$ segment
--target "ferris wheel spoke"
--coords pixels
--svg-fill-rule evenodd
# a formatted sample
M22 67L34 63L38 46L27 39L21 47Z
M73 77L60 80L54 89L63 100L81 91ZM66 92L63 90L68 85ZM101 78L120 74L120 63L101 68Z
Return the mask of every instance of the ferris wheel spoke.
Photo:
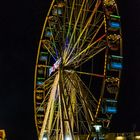
M80 62L78 63L80 64L75 67L76 68L77 68L81 66L82 65L95 56L107 48L106 47L105 45L104 47L98 50L88 57L87 57L81 61L79 60Z
M102 45L103 41L102 41L106 36L106 34L104 34L93 42L94 39L101 28L103 24L103 21L100 26L95 32L90 42L87 42L89 43L85 45L83 44L86 42L82 43L82 45L78 47L82 49L79 50L79 48L74 56L72 56L72 58L65 64L68 65L73 62L77 62L74 60L78 58L79 63L81 59L81 61L86 57L92 55L93 53L96 54L96 51L102 50L102 47L101 47L103 44ZM95 43L96 44L98 43L97 47L95 47ZM82 48L83 46L84 45L84 48ZM85 46L86 46L88 47L85 48Z
M97 0L95 7L89 18L84 27L82 30L82 31L78 37L77 40L73 46L70 52L66 58L66 63L75 49L81 38L83 34L86 30L87 28L90 24L92 20L92 19L96 12L101 3L101 1L99 0ZM70 42L70 44L71 44L71 43Z
M71 121L70 121L71 123L70 124L72 129L70 130L72 131L76 131L74 132L79 133L79 125L77 119L78 115L77 117L77 110L76 103L77 105L76 96L75 90L76 91L75 87L72 86L75 86L74 83L69 82L69 80L70 79L66 78L67 80L64 86L66 90L65 93L66 91L66 96L68 96L67 104L66 107L68 111L69 109L68 114ZM70 94L69 90L72 89L71 94L72 95L68 95ZM73 129L75 126L75 130Z
M94 121L93 111L91 114L90 106L88 104L83 91L81 90L84 90L80 88L80 92L80 96L82 100L81 99L84 111L84 115L85 113L86 115L87 118L86 118L88 122L90 116L90 121ZM89 126L89 121L88 124ZM78 86L80 87L80 85Z
M105 43L101 40L106 37L106 34L105 34L102 36L93 43L92 44L92 45L87 46L87 47L72 58L70 59L66 65L70 65L71 64L76 63L76 64L78 67L77 62L81 65L81 62L85 61L83 62L85 62L90 59L94 57L93 56L97 55L99 53L105 49L107 47L103 44ZM94 44L98 44L97 43L99 44L97 45L96 46L97 47L92 47L94 46L96 45ZM92 51L91 49L92 48Z
M58 56L54 49L53 48L50 44L50 43L43 40L42 43L43 43L43 47L48 51L55 61L56 61L57 56Z
M88 94L89 92L88 96L89 94L93 100L94 104L93 102L95 108L95 104L96 104L99 102L97 100L93 95L88 88L77 74L75 73L71 74L73 75L77 78L75 80L75 77L74 80L71 80L72 79L73 79L70 75L69 74L68 72L67 76L69 80L73 86L74 89L75 87L76 91L78 91L78 87L77 83L81 83L81 86L85 87L83 89L85 92L85 89ZM74 81L78 81L76 83L72 81L76 80ZM77 86L76 87L76 85L77 85Z
M81 114L83 119L84 116L86 123L87 121L88 127L87 129L87 126L83 123L84 126L88 131L89 127L89 121L88 123L89 120L90 119L85 117L88 116L90 116L92 119L93 120L92 114L90 110L89 111L89 107L87 101L86 102L85 97L82 92L83 92L83 87L82 89L80 88L81 86L78 80L77 82L75 78L74 79L72 77L68 75L68 79L73 79L69 84L68 84L69 86L71 82L72 85L74 85L74 88L70 87L73 89L75 89L77 91L76 98L78 98L78 102L76 103L78 107L81 103L81 106L82 104L81 109L75 108L77 109L77 113L75 114ZM79 124L75 123L77 127L77 130L79 133L80 129L81 124L79 127ZM76 120L80 117L76 116L79 117L73 121L78 121ZM73 83L73 80L76 82ZM85 116L86 113L88 115ZM78 90L77 88L78 86ZM72 97L72 94L71 95Z
M73 140L74 138L74 134L73 136L74 132L73 131L75 130L73 130L75 119L74 121L74 116L73 112L74 114L73 105L71 104L71 100L72 102L74 101L73 98L74 96L72 92L70 97L70 94L69 96L67 91L68 89L69 87L70 89L69 85L70 83L68 81L68 79L66 78L61 80L66 80L66 83L62 85L61 90L62 90L64 91L59 94L61 94L60 99L61 97L61 101L62 103L61 104L63 108L64 109L60 111L63 111L63 116L65 116L65 118L64 118L67 123L67 125L65 124L63 124L66 130L65 131L67 132L64 132L68 134L66 135L70 135L72 138ZM66 89L66 88L63 87L67 87L67 88L67 90L63 90ZM68 82L69 84L66 84ZM64 83L63 81L62 83Z
M103 36L104 38L105 34L104 34L99 38L95 41L94 40L100 30L103 25L104 21L102 21L100 25L95 31L96 32L92 32L94 33L88 45L88 46L92 46L97 42L102 39Z
M72 85L69 88L71 88L77 91L79 91L79 88L78 86L77 83L79 83L79 81L76 80L74 77L72 78L72 76L69 76L69 74L67 75L67 81L68 81L67 85ZM78 95L74 95L74 96L77 96L80 99L78 95L80 95L78 94ZM75 80L76 82L73 82L73 80ZM73 80L70 79L73 79ZM74 78L74 79L73 78Z
M84 129L83 129L85 132L86 134L88 131L88 134L91 126L90 125L91 120L92 121L94 121L94 116L92 111L91 110L91 106L89 106L88 100L87 96L88 98L87 94L85 97L85 92L83 92L83 88L81 84L79 83L81 82L78 82L79 92L78 96L79 96L81 103L82 107L78 113L79 114L80 114L83 116L81 117L85 119L81 120L82 126L83 124Z
M47 90L48 89L51 85L52 84L54 79L57 74L57 72L56 72L47 79L43 82L43 84L37 86L34 90L35 92L40 89L46 90ZM50 86L48 87L47 88L47 89L46 88L46 86L48 86L49 84Z
M94 22L93 20L93 25L90 25L90 28L87 28L83 38L82 41L82 45L79 46L79 47L81 50L84 49L83 44L85 47L85 42L87 47L88 46L92 44L93 42L94 44L94 40L100 30L103 25L104 21L102 15L104 13L101 13L101 14L97 16L97 13L99 12L95 13ZM77 52L76 54L79 53L79 48ZM99 25L99 26L96 25L100 24ZM101 20L101 24L100 22Z
M80 77L76 74L76 76L79 80L83 86L83 88L84 86L87 91L92 97L96 104L97 103L98 103L97 99L93 96L93 93L91 93L87 86L86 86Z
M95 6L96 0L92 0L94 1L88 1L88 9L92 9L91 8L94 4Z
M74 58L72 59L75 59L79 57L80 57L80 58L82 61L85 57L90 55L94 53L91 53L98 48L94 47L95 44L98 43L98 47L101 48L100 41L101 40L107 35L105 34L103 35L97 39L96 40L95 42L94 40L97 34L100 30L104 22L102 22L98 28L96 28L98 29L93 32L93 36L90 41L86 43L86 45L85 44L86 40L85 42L83 41L82 45L78 47L82 48L79 50L78 48L78 51L76 53ZM87 46L86 48L82 46ZM79 61L79 59L77 60ZM71 59L70 61L72 61Z
M81 7L79 11L78 16L77 13L74 13L77 15L77 18L74 19L77 21L75 21L72 34L71 35L68 47L67 47L66 51L66 57L68 54L67 53L69 53L69 50L70 52L72 45L71 47L72 41L73 39L77 28L80 17L81 16L83 7L85 3L85 0L83 0L81 6ZM69 28L68 33L69 34L71 26L73 25L71 25L72 19L72 15L74 10L74 6L76 5L74 5L75 1L73 1L73 3L72 12L70 13L72 13L71 16L69 24ZM76 12L76 10L74 11ZM75 16L75 15L74 14L74 16ZM68 36L67 35L67 37L68 37Z
M67 112L69 111L68 110L65 99L64 100L64 96L63 94L63 99L64 107L66 114L68 125L68 126L70 133L71 136L74 140L74 136L72 131L72 127L70 122L70 118L71 120L72 118L71 119L69 115L71 114Z
M74 72L85 75L98 77L103 78L104 78L104 77L103 73L102 75L100 74L95 73L97 74L94 73L91 73L79 71L74 71Z
M70 8L71 8L71 11L69 20L67 33L66 37L68 37L70 34L71 27L73 14L74 14L74 10L75 2L77 0L73 0L73 1ZM68 16L69 16L69 15L68 14Z
M65 26L65 20L66 16L65 18L66 15L64 15L64 20L60 19L63 17L58 18L57 16L57 22L55 26L57 26L54 31L55 31L55 34L52 34L51 43L55 53L57 57L57 59L60 57L62 57L64 48L64 46L62 45L65 39L64 40L65 36L65 29L66 31Z
M75 21L74 20L74 25L73 30L71 35L69 44L73 43L72 42L72 41L74 37L77 27L78 29L77 25L78 27L78 23L80 19L81 15L83 11L82 11L85 4L85 0L83 0L80 8L78 14L77 13L74 14L74 16L75 18L75 15L77 15L75 19L74 19ZM67 52L69 52L70 48L72 47L69 45L68 47L67 51L68 50ZM75 10L75 12L78 12L76 10Z
M71 46L73 39L75 36L75 32L77 28L78 25L77 25L81 14L83 5L85 0L83 2L82 0L82 5L80 9L74 9L73 8L72 13L74 13L73 17L72 17L74 21L73 22L72 24L72 20L70 20L69 25L68 33L70 33L70 30L72 32L69 43L68 48L67 46L65 53L66 51L64 58L66 58L66 56L70 50L72 46ZM80 6L79 5L78 2L76 5ZM79 10L79 12L76 11ZM73 29L73 33L72 31ZM67 37L68 39L68 36Z
M36 109L36 113L38 113L41 108L42 110L42 108L44 105L46 101L47 100L48 100L51 89L52 88L50 88L47 93L44 97L43 101L40 103L39 104L39 105Z

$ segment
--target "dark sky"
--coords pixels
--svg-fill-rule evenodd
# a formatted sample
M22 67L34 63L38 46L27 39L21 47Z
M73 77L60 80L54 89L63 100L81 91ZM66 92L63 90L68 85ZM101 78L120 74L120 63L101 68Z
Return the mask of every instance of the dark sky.
M34 70L38 45L39 40L43 24L49 5L49 0L33 0L35 1L27 0L22 1L16 0L11 1L5 1L1 2L0 7L0 67L0 128L5 129L6 131L8 140L37 140L34 119L33 98ZM134 124L136 124L136 129L140 131L140 75L140 14L140 1L136 0L130 1L131 0L123 1L119 0L119 7L122 20L123 43L124 51L124 66L123 70L121 87L119 96L118 113L113 118L111 127L113 131L132 131Z
M136 126L136 130L140 131L140 52L140 14L139 16L140 10L140 1L138 0L134 0L133 2L129 0L127 1L120 2L120 12L122 19L122 27L123 41L123 45L124 53L123 51L124 59L123 70L121 88L119 97L118 112L119 113L114 116L112 123L114 130L121 131L121 130L126 131L131 131L135 128L133 127Z

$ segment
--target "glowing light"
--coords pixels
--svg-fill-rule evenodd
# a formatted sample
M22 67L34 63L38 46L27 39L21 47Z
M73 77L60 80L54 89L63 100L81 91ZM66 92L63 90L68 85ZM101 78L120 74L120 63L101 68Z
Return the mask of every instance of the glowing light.
M125 137L121 136L117 136L116 139L117 140L125 140Z
M46 136L44 136L42 140L48 140Z
M48 134L44 133L42 140L48 140L47 135Z
M40 55L40 59L39 57L40 61L46 61L48 57L47 55L49 54L45 52L41 52Z
M73 139L69 136L67 136L66 135L65 140L71 140Z
M120 16L116 15L110 15L110 17L115 18L121 19L120 18Z
M122 69L122 64L121 63L113 62L112 61L111 66L112 68L117 69Z
M55 71L57 68L58 70L58 68L60 64L62 59L60 57L53 65L49 70L49 75L51 75L51 73Z
M117 112L116 107L107 107L106 110L107 113L116 113Z
M43 85L44 82L42 81L37 81L37 85Z
M135 138L136 140L140 140L140 136L135 136Z
M46 31L45 35L46 37L50 37L54 34L50 31Z
M95 128L96 132L100 132L100 130L102 126L100 125L94 125L93 127Z
M110 26L113 28L120 28L120 24L116 22L110 22Z

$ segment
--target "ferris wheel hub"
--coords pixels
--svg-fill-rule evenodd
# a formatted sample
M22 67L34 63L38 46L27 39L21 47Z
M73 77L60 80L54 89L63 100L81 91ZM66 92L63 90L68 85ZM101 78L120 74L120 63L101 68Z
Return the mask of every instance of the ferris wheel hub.
M60 57L53 65L49 70L49 75L50 75L58 69L59 69L59 67L62 62L62 58Z

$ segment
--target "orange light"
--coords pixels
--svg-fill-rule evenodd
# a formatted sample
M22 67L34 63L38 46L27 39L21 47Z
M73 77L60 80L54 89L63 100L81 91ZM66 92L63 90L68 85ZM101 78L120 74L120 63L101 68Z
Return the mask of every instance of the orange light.
M117 136L116 139L117 140L125 140L125 137L121 136Z

